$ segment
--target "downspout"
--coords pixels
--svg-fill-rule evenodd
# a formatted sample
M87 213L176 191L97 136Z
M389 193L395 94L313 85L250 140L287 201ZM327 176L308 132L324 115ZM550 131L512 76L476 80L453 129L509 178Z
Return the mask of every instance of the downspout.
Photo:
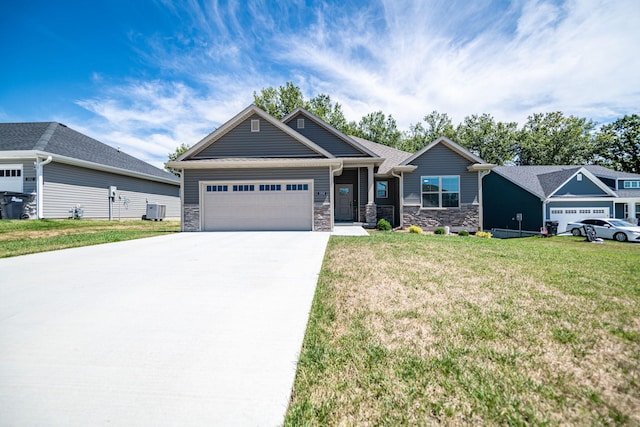
M400 223L400 228L404 228L403 221L403 202L404 198L403 185L403 172L400 172L400 175L397 175L392 168L391 173L391 175L399 179L399 194L398 198L399 206L399 214L400 218L399 225Z
M483 177L489 174L491 170L487 170L483 171L479 171L478 176L478 180L479 190L478 194L479 202L479 212L478 210L479 218L479 227L480 231L484 231L483 224L483 220L484 222L483 215L483 180L482 182Z
M36 213L37 219L43 219L43 192L44 188L43 183L43 167L48 164L52 162L52 156L50 155L43 161L40 160L40 157L36 157Z

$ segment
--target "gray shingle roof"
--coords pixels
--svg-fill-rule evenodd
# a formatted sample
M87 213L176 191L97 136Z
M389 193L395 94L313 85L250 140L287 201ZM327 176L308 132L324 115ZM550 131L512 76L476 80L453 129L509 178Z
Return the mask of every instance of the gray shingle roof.
M179 183L179 179L174 175L116 149L56 122L34 122L32 123L0 123L0 151L22 151L37 150L53 154L91 162L100 165L108 166L170 180Z
M356 136L348 136L352 139L385 160L379 167L378 174L388 174L394 166L397 166L405 160L414 154L376 143Z
M580 166L572 165L561 165L557 166L497 166L492 170L531 192L541 198L546 198L582 167L583 167L597 177L640 179L640 175L636 174L614 171L603 166L591 165ZM623 196L623 190L617 190L616 192L619 196Z

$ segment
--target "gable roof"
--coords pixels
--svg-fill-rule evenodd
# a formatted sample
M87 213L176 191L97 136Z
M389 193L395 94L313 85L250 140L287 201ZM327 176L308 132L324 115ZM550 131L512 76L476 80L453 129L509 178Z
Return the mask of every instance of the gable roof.
M538 197L543 200L551 196L562 187L578 173L582 173L587 176L590 180L608 194L615 197L616 193L607 186L594 175L587 166L565 165L552 166L546 165L539 166L496 166L493 171Z
M346 135L315 115L301 107L298 107L282 119L282 123L287 123L292 118L299 114L301 114L308 118L321 127L341 140L345 143L353 147L357 150L372 157L379 157L377 154L362 144L359 143L354 137Z
M615 179L627 179L640 180L640 174L631 173L627 172L616 171L603 166L597 165L585 165L584 168L588 170L595 175L606 178Z
M407 152L361 138L354 136L350 136L350 138L385 160L383 162L378 169L378 175L385 175L390 174L393 168L399 165L408 158L412 156L412 153Z
M440 137L438 138L410 157L402 162L401 165L409 165L411 162L420 157L437 145L441 144L446 146L453 151L480 167L479 170L483 169L482 166L486 166L486 169L491 169L494 165L486 163L482 159L456 143L445 137Z
M49 154L60 156L64 158L82 161L86 167L91 167L91 164L158 178L163 181L179 184L179 179L174 175L94 139L57 122L32 122L30 123L0 123L0 158L2 153L21 151L40 152L40 155Z
M255 114L257 115L281 131L293 138L298 142L325 158L336 158L332 154L297 132L282 122L276 119L255 105L251 104L235 116L201 140L180 156L172 164L190 159L193 156L199 153L214 143L249 117Z

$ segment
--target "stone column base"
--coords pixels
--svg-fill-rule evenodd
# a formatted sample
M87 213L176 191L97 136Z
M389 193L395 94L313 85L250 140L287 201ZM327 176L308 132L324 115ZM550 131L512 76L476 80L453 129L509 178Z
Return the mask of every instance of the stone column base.
M370 203L365 206L365 222L366 222L368 226L375 226L377 221L377 211L376 204L374 203Z

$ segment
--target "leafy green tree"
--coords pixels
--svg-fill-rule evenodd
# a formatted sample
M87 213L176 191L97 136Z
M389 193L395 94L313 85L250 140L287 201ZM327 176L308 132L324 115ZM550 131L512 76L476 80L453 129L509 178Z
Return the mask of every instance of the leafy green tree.
M442 114L434 110L423 118L424 123L420 122L410 125L409 131L404 132L401 144L401 149L411 152L415 152L442 136L446 137L450 139L455 139L456 133L451 120L446 113Z
M368 140L392 147L398 148L400 145L402 134L398 129L396 121L391 115L387 116L381 111L377 111L366 115L362 117L352 135L361 137Z
M184 143L181 143L176 149L173 153L169 153L168 156L168 161L174 161L183 154L187 151L189 150L190 146ZM174 174L178 176L180 176L180 171L165 166L165 169Z
M338 102L334 103L331 100L330 96L325 94L319 94L309 100L305 105L305 109L323 120L341 132L348 130L348 124L343 112L341 106Z
M626 115L609 124L602 126L597 136L598 154L601 158L601 163L616 170L634 173L640 173L640 115L635 114L631 115Z
M254 91L254 104L277 119L281 119L299 107L305 107L305 101L301 89L291 82L287 82L284 86L277 88L270 87L261 89L260 94Z
M595 139L592 132L595 125L593 121L573 116L565 117L561 111L544 114L540 113L529 116L526 123L518 134L516 149L517 163L521 165L570 165L589 164L595 161L596 150Z
M495 122L494 118L490 115L485 113L481 115L474 115L465 117L464 121L457 126L455 140L461 145L487 162L500 165L510 162L514 159L517 133L517 122Z

